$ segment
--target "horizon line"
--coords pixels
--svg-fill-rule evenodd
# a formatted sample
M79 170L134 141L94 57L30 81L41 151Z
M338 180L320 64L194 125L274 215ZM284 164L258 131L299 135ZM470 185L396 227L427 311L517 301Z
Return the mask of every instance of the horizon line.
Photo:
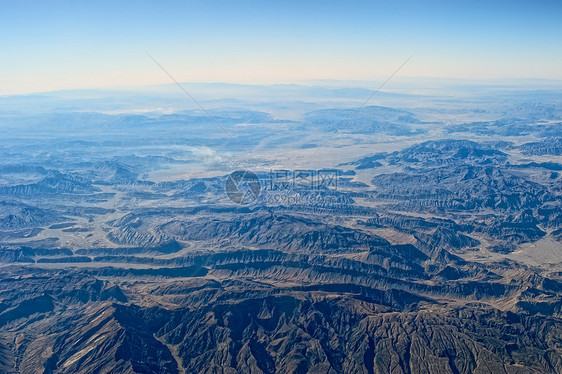
M480 86L484 87L498 85L507 87L514 86L521 89L560 85L559 89L562 89L562 79L534 78L466 78L444 77L400 76L400 80L419 81L433 81L437 83L457 83L461 89L464 86ZM260 83L249 81L245 82L229 81L181 81L180 84L222 85L239 86L260 87L293 86L327 88L353 88L372 89L364 85L379 83L377 79L362 80L358 79L328 79L314 79L287 81L265 82ZM0 93L0 97L35 95L63 92L82 91L93 91L129 92L135 89L156 89L154 88L173 86L173 83L165 82L160 83L144 84L97 86L92 86L69 88L50 89L34 91L30 91L7 93ZM382 91L389 92L393 90L402 90L407 87L391 88ZM530 87L520 86L524 83L528 83ZM337 84L340 86L330 86L330 84ZM428 87L428 89L439 89L434 87ZM535 86L530 85L531 81L535 83Z

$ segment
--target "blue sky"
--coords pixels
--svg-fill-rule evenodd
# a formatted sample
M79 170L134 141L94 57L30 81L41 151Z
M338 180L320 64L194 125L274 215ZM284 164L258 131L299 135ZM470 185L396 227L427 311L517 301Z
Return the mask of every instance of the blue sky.
M416 56L398 73L402 77L493 79L525 78L562 79L562 1L243 1L50 1L0 0L0 94L5 94L76 88L123 86L169 83L169 78L145 55L147 50L180 81L266 83L284 83L320 79L353 80L377 80L388 76L414 51Z

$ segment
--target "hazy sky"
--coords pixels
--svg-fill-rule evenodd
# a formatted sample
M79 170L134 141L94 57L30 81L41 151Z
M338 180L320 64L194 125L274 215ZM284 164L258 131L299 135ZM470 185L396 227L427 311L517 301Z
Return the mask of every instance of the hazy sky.
M521 78L562 79L562 1L303 1L214 1L47 1L0 0L0 94L31 92L61 89L169 83L169 79L144 52L149 52L179 80L261 83L287 83L311 79L374 80L388 76L414 51L415 57L400 71L399 76L486 79Z

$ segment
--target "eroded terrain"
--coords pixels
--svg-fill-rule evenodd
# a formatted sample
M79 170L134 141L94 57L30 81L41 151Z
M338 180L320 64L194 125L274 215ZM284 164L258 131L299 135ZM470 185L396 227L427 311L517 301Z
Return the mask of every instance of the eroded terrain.
M404 106L366 106L342 130L340 124L354 114L354 100L340 107L323 101L304 109L293 102L268 108L267 113L246 108L215 110L216 118L234 134L236 142L221 133L205 115L190 111L149 115L84 113L2 116L6 138L0 142L0 263L0 371L8 373L275 373L562 373L562 116L559 94L538 100L518 97L450 103L444 108L440 98L413 105L414 98L404 97ZM248 169L256 173L262 186L258 199L244 206L229 200L224 185L230 172ZM317 176L323 171L337 172L337 183L298 189L292 184L303 169ZM275 188L289 182L288 189Z

